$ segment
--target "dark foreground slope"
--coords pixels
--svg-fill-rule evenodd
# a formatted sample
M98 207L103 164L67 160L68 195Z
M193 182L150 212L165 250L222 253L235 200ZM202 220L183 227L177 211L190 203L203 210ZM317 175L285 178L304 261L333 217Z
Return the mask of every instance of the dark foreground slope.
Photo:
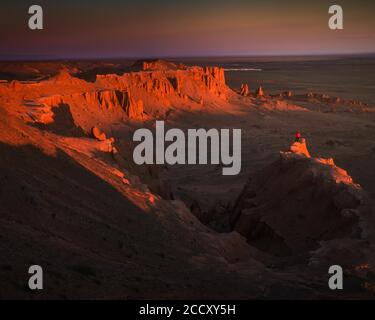
M235 234L229 235L217 235L205 227L179 202L165 201L149 192L146 186L135 183L131 175L124 176L109 156L106 160L92 155L101 152L100 142L83 137L76 146L73 141L68 145L64 138L29 127L1 111L0 124L0 172L1 190L0 241L2 298L180 298L205 298L255 297L262 294L263 283L254 280L257 275L266 274L265 268L251 258L245 241ZM44 290L33 294L27 289L28 269L31 264L41 265L45 271Z

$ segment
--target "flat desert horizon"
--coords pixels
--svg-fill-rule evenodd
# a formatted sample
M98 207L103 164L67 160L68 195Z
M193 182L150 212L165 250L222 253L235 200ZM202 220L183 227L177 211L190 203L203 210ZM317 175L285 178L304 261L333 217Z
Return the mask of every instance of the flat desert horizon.
M364 1L355 6L344 1L347 23L343 30L329 30L327 7L319 1L304 8L291 1L288 11L272 0L273 8L257 0L249 4L236 0L236 7L221 3L214 7L196 3L187 4L181 17L182 4L152 3L113 4L113 9L97 0L89 7L78 1L81 6L45 5L45 26L38 31L14 27L14 36L4 35L4 46L0 53L0 91L0 300L17 300L275 300L371 300L375 298L375 52L372 45L372 22L365 19L373 5ZM12 8L4 21L10 26L21 21L15 18L19 8L6 2L5 8ZM125 7L129 14L125 23L120 14ZM270 9L268 18L261 14ZM62 59L46 59L55 55ZM149 56L156 58L127 58Z

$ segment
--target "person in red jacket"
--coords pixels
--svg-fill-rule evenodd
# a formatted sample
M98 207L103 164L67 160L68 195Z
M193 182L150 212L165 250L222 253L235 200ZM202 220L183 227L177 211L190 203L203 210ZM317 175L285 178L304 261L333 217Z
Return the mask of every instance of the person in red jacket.
M301 140L301 134L299 130L297 130L295 137L295 141L298 142L302 141Z

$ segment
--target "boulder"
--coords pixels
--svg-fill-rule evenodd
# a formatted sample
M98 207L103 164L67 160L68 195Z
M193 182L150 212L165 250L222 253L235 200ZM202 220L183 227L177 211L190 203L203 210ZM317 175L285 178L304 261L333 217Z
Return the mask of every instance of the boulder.
M100 130L97 126L94 126L91 131L93 137L99 141L105 141L107 139L105 133Z

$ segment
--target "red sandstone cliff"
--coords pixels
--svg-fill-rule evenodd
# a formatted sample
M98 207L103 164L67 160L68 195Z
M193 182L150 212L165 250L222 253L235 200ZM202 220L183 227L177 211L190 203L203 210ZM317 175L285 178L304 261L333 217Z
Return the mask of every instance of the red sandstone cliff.
M22 104L31 121L49 125L56 120L55 114L60 106L64 106L64 112L68 113L75 125L80 127L87 132L99 122L110 124L114 122L119 122L131 120L143 120L148 117L155 117L164 115L172 108L200 108L221 101L226 101L232 92L225 84L224 69L216 67L189 67L159 60L136 63L132 70L121 75L113 74L97 75L95 81L89 82L71 75L67 69L63 69L55 76L43 81L26 83L14 82L1 86L1 90L15 100L11 103ZM11 94L17 90L16 96Z

